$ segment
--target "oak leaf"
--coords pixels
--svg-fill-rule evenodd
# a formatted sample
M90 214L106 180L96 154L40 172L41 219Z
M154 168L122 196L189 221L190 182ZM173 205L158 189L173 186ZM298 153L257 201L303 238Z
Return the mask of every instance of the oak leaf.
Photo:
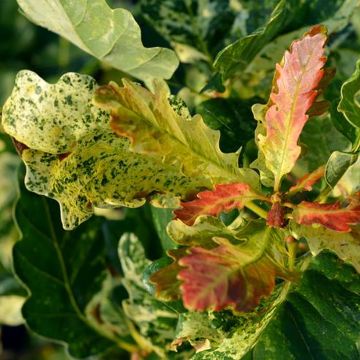
M153 93L140 85L124 79L122 88L112 81L108 86L101 87L96 91L95 104L101 108L110 111L112 117L111 124L114 131L119 135L128 137L131 141L131 150L135 153L150 155L159 162L170 165L178 166L186 176L196 176L200 174L210 180L213 184L235 182L245 182L251 184L253 188L258 188L258 177L252 169L238 169L238 153L222 153L219 147L220 132L207 127L200 115L190 116L188 109L184 104L171 98L169 90L165 82L159 80L153 82Z
M231 210L235 208L242 208L249 201L256 199L268 200L265 197L253 191L249 185L244 183L236 183L234 184L222 184L216 185L214 191L205 191L201 192L197 195L198 199L188 202L182 202L181 204L182 208L174 211L174 213L178 219L182 220L186 225L193 225L197 217L201 215L206 215L217 216L222 212Z
M259 146L265 157L266 166L274 175L275 180L274 189L278 192L282 177L291 171L302 150L297 143L302 130L309 117L308 112L313 105L318 95L317 89L325 73L323 69L326 59L324 55L324 47L327 38L325 28L321 26L315 26L299 40L293 42L290 50L286 51L281 63L277 64L274 83L265 117L266 136L259 134Z
M262 297L268 296L274 288L276 276L287 277L287 273L281 265L274 260L274 254L268 249L278 241L278 230L263 227L257 228L251 227L248 240L244 244L234 245L228 239L220 238L213 239L220 245L211 249L205 249L201 247L195 247L190 250L190 254L179 260L179 265L186 267L179 273L178 278L183 281L181 288L185 307L190 310L219 310L227 308L231 308L237 311L249 311L257 305ZM278 250L276 256L280 257Z
M171 164L164 164L151 157L129 151L130 141L126 138L117 136L110 128L110 114L95 107L92 103L92 98L97 85L94 79L88 76L71 73L63 75L56 84L49 84L31 71L22 71L17 76L14 90L4 106L2 120L5 131L17 140L16 144L27 167L25 183L29 190L55 199L60 203L63 226L67 229L72 229L90 217L94 211L94 206L104 208L124 206L133 207L141 206L148 196L159 204L162 201L175 203L173 207L178 206L178 196L184 199L202 189L211 187L211 182L204 177L195 175L191 178L183 175L179 168Z
M348 206L342 208L339 202L328 204L322 204L315 202L312 203L304 201L299 204L295 209L293 213L293 218L295 222L305 225L320 224L330 229L340 232L350 232L351 228L350 225L354 225L360 223L360 199L358 193L350 202Z

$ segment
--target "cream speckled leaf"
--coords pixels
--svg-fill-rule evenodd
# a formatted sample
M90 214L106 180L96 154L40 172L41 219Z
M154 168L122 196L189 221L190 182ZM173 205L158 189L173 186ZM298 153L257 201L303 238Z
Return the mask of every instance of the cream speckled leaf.
M169 79L179 64L174 51L163 48L145 48L142 43L140 29L130 12L124 9L111 9L105 0L76 0L18 0L19 6L28 18L35 23L48 29L64 37L88 53L118 69L140 79L145 80L155 77Z
M152 93L140 85L124 80L124 86L121 87L114 83L102 87L96 92L95 101L99 107L111 111L112 117L112 127L118 134L130 138L132 142L132 150L137 153L149 154L166 164L175 164L181 168L184 174L189 176L204 175L214 183L245 182L250 184L253 188L257 188L258 178L255 172L249 169L238 169L238 153L223 154L219 147L220 133L207 127L199 114L191 118L186 107L182 104L171 104L169 100L170 94L166 83L162 81L154 81L154 92Z
M95 81L91 77L70 73L64 75L57 84L49 85L31 71L19 72L13 93L5 105L3 111L3 125L7 132L30 149L22 150L22 158L27 166L26 185L29 190L56 199L61 205L63 226L67 229L73 228L91 216L93 212L93 206L102 207L126 206L135 207L143 204L147 195L160 193L160 200L165 198L184 197L203 187L210 187L211 183L202 177L196 176L192 178L186 177L173 165L164 165L150 157L132 153L129 149L129 140L118 136L111 131L109 124L110 118L108 114L92 105L90 100L96 87Z
M88 76L72 73L64 74L56 84L49 84L33 72L25 70L18 73L13 91L3 108L3 116L2 123L6 132L17 140L32 149L54 154L62 154L70 152L76 147L77 141L87 134L107 126L109 119L108 113L100 110L91 104L93 93L97 85L94 79Z
M119 242L118 253L124 275L122 282L126 289L129 295L128 299L123 300L122 305L126 316L136 324L138 329L137 342L140 343L143 350L156 353L162 359L167 359L166 350L166 344L169 344L174 337L178 315L172 308L156 299L147 292L143 279L143 273L145 269L151 262L146 259L145 252L141 243L135 235L130 233L124 233Z
M319 226L315 228L311 226L300 226L292 222L291 227L294 233L298 237L302 237L306 238L310 249L313 255L316 256L324 250L330 250L336 254L342 260L349 263L360 273L360 229L353 229L353 231L348 233L341 233L326 228L322 226Z

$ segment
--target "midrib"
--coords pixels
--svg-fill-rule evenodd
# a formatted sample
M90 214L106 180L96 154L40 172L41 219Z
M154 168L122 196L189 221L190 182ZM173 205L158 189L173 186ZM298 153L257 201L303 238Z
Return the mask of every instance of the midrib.
M290 134L290 126L292 122L293 114L298 101L298 97L300 88L302 84L303 75L305 73L310 60L312 58L313 50L307 60L300 77L295 91L294 101L292 103L290 111L286 117L286 122L285 120L286 125L285 140L282 148L281 155L280 165L276 174L275 179L275 185L274 190L277 191L279 190L281 178L282 177L283 169L285 158L286 150L288 146Z

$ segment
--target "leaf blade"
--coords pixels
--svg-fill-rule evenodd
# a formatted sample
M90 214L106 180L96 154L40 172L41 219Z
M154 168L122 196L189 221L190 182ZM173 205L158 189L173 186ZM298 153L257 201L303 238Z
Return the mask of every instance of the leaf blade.
M295 209L293 213L293 218L297 223L305 225L320 224L330 229L340 232L351 232L351 225L360 223L360 208L358 196L355 195L348 206L343 208L339 203L326 204L322 204L314 202L313 203L304 201L299 204Z
M140 206L145 203L145 197L152 194L154 203L170 202L173 208L177 206L177 196L185 198L197 190L211 186L210 181L201 176L185 177L179 169L172 165L167 166L148 156L131 152L126 138L116 136L110 129L110 118L108 113L96 108L91 102L92 97L97 86L95 80L88 76L71 73L63 75L56 84L48 84L33 72L23 71L18 74L13 92L3 108L2 124L8 133L26 146L22 145L21 156L27 167L26 185L29 190L54 198L61 204L63 224L65 228L72 229L90 217L94 211L93 207Z
M179 273L178 278L183 281L181 288L184 304L187 309L200 311L211 310L218 311L225 308L231 308L239 312L251 310L257 305L262 297L269 296L274 288L276 276L285 277L289 276L285 268L276 263L268 254L271 242L276 241L278 233L272 229L263 229L259 223L255 223L248 229L253 232L248 234L248 241L240 245L233 245L228 240L220 238L214 239L220 246L210 249L206 249L199 247L193 247L188 255L179 260L179 265L186 267Z
M163 48L154 48L148 49L142 46L140 29L130 12L124 9L111 9L104 0L83 1L73 2L69 0L62 1L58 0L45 1L23 0L18 0L18 4L24 13L34 22L66 38L85 51L99 59L109 63L114 67L140 79L147 80L154 77L165 78L170 78L178 65L178 61L175 55L171 50Z
M92 224L80 228L75 235L84 239L75 245L68 233L62 231L58 220L59 216L53 202L30 193L23 189L22 194L16 209L16 217L22 232L22 240L15 245L14 252L14 268L18 277L31 293L23 308L23 315L32 330L43 336L68 343L70 353L77 357L84 357L102 352L117 344L96 330L86 318L85 309L92 297L100 289L103 278L104 263L102 263L103 249L103 244L98 240L96 227ZM75 260L80 249L82 254L78 264ZM91 284L83 280L89 275L93 280ZM51 318L51 326L48 325Z
M220 132L208 128L198 114L191 118L188 110L183 103L176 103L172 106L169 101L169 89L163 81L155 81L153 93L138 85L128 81L123 81L125 86L121 87L113 83L108 86L103 86L96 92L95 103L101 108L111 112L112 116L111 124L117 134L130 138L132 142L131 150L137 153L150 155L166 164L175 164L180 167L182 172L188 176L193 176L200 173L214 183L236 181L242 181L252 183L254 188L258 187L256 175L251 169L238 169L238 154L234 153L224 154L219 147Z
M178 219L182 220L186 225L193 225L197 217L204 215L218 216L222 212L226 211L227 212L238 207L238 209L245 207L247 202L257 199L264 199L264 197L254 192L249 185L242 183L238 183L234 184L220 184L216 185L214 190L201 192L196 195L198 199L188 202L181 202L181 209L174 210L174 213Z
M300 153L300 147L296 144L303 128L309 117L306 113L311 107L317 96L317 88L324 74L323 67L325 63L324 48L326 37L324 27L315 27L300 40L293 42L290 52L286 52L281 65L277 65L274 88L270 96L269 107L265 116L266 136L259 134L259 146L265 157L267 167L273 172L275 179L274 189L278 192L282 176L291 171Z

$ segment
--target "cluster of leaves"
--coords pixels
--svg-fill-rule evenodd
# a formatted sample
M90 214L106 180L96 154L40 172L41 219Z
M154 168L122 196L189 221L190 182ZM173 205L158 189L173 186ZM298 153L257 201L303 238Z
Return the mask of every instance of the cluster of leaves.
M23 291L15 284L17 300L15 314L24 301L22 315L32 332L67 344L71 356L81 358L104 353L107 360L129 352L138 358L201 359L293 358L356 359L358 355L360 291L360 190L359 186L360 112L357 96L360 86L360 59L353 74L344 69L335 74L333 67L343 63L343 46L359 33L357 0L339 0L326 7L323 1L270 1L254 2L242 0L172 1L142 0L138 7L139 21L153 29L174 49L142 46L140 28L128 9L111 9L104 0L77 2L68 0L17 0L21 9L30 20L60 35L99 60L128 75L119 86L115 81L100 87L92 76L69 72L52 85L30 70L17 73L14 89L2 108L2 125L26 166L25 184L20 170L20 195L14 215L23 238L13 247L13 269L29 293L25 302ZM0 203L5 233L15 229L9 214L14 194ZM14 304L11 290L0 294L0 301ZM145 250L158 247L150 257L161 258L151 262L145 255ZM360 51L354 49L353 65ZM179 90L175 98L169 87ZM91 216L103 213L107 219ZM11 155L15 168L18 157ZM149 222L149 208L154 222Z

